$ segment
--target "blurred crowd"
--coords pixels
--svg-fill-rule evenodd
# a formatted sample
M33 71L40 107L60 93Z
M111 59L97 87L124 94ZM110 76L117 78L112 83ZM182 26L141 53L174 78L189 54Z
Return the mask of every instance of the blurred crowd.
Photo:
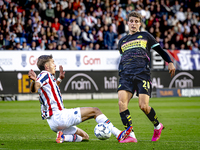
M119 39L128 34L127 15L132 11L137 11L141 13L143 17L141 31L147 31L151 33L164 49L177 50L190 50L198 52L200 51L200 0L0 0L0 50L34 50L38 51L49 50L116 50Z

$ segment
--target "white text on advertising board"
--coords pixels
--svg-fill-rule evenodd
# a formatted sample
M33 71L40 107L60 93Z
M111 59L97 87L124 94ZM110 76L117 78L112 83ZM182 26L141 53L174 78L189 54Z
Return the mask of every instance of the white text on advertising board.
M1 80L0 82L0 91L3 91L3 87L1 83Z
M74 90L90 90L91 88L91 82L97 92L98 90L98 88L95 82L89 75L82 73L78 73L74 75L68 80L68 81L65 86L64 91L68 91L67 90L71 82L71 89ZM82 78L80 79L82 80L75 80L76 76L77 77L83 77L87 80L85 80Z
M175 88L192 88L193 86L193 82L194 78L193 75L189 74L191 73L185 72L181 72L176 75L174 77L170 83L169 86L169 88L172 88L174 84ZM181 76L184 76L182 79Z
M117 89L117 77L113 76L114 77L109 77L107 80L107 77L104 77L104 88L107 89Z
M90 90L91 89L91 85L90 81L86 80L82 80L84 79L82 77L81 80L75 81L73 80L71 83L71 89L74 90Z
M158 88L162 88L165 87L161 84L161 80L160 77L156 78L154 77L152 80L152 88L155 88L153 87Z

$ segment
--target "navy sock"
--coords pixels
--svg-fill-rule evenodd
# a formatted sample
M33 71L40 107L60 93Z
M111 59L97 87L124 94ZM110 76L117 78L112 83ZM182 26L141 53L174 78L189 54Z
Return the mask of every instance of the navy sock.
M132 121L129 110L128 109L120 113L120 116L123 124L126 130L129 126L132 126Z
M158 125L159 125L158 117L157 117L155 112L153 108L152 107L149 114L147 114L147 116L152 123L153 123L155 127Z

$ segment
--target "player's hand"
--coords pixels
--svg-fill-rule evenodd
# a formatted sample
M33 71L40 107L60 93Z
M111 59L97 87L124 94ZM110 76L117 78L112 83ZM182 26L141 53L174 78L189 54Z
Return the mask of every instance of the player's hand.
M172 78L175 74L175 68L173 63L171 61L168 65L168 69L170 74L171 74L171 76Z
M60 79L64 79L65 77L65 71L63 71L63 68L60 64L59 69L60 73L59 77Z
M36 73L31 69L28 73L29 78L35 81L37 77Z

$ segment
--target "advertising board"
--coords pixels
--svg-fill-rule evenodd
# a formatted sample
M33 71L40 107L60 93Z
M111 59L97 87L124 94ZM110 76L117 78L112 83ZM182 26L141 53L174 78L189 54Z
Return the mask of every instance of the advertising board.
M60 85L60 89L62 93L117 93L117 89L119 80L118 73L117 71L66 71L65 77ZM151 74L152 80L152 84L153 92L156 92L157 89L162 89L166 88L171 89L190 89L200 87L200 79L199 77L200 73L197 71L176 71L175 76L171 78L168 71L152 71ZM29 88L30 82L28 75L28 71L5 72L0 72L0 94L26 94L31 92ZM58 75L58 71L55 75L57 79ZM39 74L38 70L36 73ZM187 91L184 92L187 93Z
M2 71L27 71L31 69L35 71L39 71L37 67L37 60L40 55L52 55L57 66L62 65L64 69L64 70L71 71L76 71L107 70L117 70L120 59L120 55L118 51L33 51L0 51L0 67ZM57 71L58 69L60 67L57 67Z

